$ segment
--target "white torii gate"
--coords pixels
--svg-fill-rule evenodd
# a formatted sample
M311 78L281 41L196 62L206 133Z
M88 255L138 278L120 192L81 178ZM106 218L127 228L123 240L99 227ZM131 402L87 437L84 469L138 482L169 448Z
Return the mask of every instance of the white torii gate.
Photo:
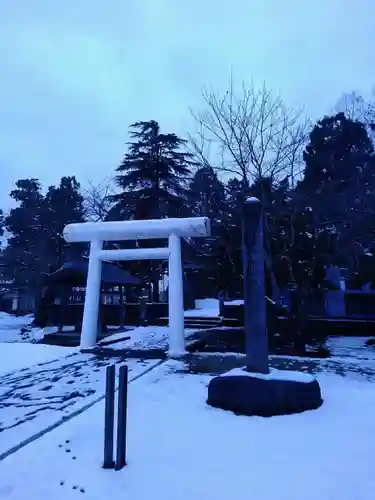
M66 241L70 243L77 242L86 242L90 243L89 261L80 345L81 349L90 348L96 344L98 328L98 321L101 281L101 261L150 260L168 260L169 342L169 357L179 357L185 353L184 323L183 272L181 256L181 237L204 237L210 235L210 220L204 216L195 218L184 218L103 222L90 222L69 224L65 228L63 234ZM168 247L142 249L144 248L103 250L103 241L115 241L149 239L161 239L168 238Z

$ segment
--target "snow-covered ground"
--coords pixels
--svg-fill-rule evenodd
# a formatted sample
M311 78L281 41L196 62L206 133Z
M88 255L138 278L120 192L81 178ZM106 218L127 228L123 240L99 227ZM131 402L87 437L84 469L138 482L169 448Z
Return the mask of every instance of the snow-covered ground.
M207 298L209 299L199 299L195 300L195 309L185 311L185 317L218 317L220 312L219 309L219 300L217 299Z
M319 410L301 414L267 419L243 417L208 407L206 403L207 389L211 376L187 374L180 363L116 358L102 359L67 348L24 343L19 330L33 318L18 318L0 315L0 499L10 500L51 498L69 500L83 493L88 500L127 498L175 500L235 500L246 497L267 500L327 500L333 498L344 500L372 500L375 496L375 478L372 464L375 429L375 387L367 375L375 371L375 347L365 347L366 338L330 337L327 343L333 358L318 361L323 372L318 375L325 403ZM102 400L106 365L126 361L130 369L128 420L128 466L120 472L102 470L104 405ZM130 335L130 340L116 343L117 348L166 348L169 330L165 327L142 327L111 336L113 341ZM2 460L1 455L50 428L51 430ZM215 311L215 303L196 304L193 316L199 311ZM324 372L329 363L342 367L341 376ZM288 357L274 357L288 367ZM311 368L306 358L301 358L307 371ZM187 336L195 332L186 330ZM289 358L292 363L299 359Z
M0 376L6 373L54 360L68 355L75 350L57 346L51 346L33 343L34 339L39 336L40 328L31 328L31 324L33 319L33 315L19 316L10 315L4 312L0 312Z
M128 427L128 466L120 472L102 470L104 404L100 403L5 459L0 466L0 497L9 500L51 498L69 500L82 493L89 500L129 498L175 500L228 500L244 498L253 498L265 500L327 500L333 498L344 500L372 500L375 496L375 477L373 473L373 436L375 432L375 393L372 383L353 381L344 377L323 375L319 377L325 401L319 410L296 415L269 418L243 417L208 407L205 403L210 376L178 373L176 364L170 362L156 368L129 386Z
M169 328L166 326L148 326L144 327L137 327L124 332L116 333L105 338L100 344L104 346L109 343L112 350L132 349L137 350L158 349L165 350L168 348ZM185 337L188 338L196 333L196 329L185 329ZM112 342L117 341L116 344Z
M106 365L123 362L123 358L115 358L101 360L92 355L80 353L78 348L70 348L32 343L33 335L22 335L21 328L29 325L32 320L31 316L17 317L0 312L0 455L25 440L53 425L101 397L104 393ZM131 377L140 373L158 361L128 360Z
M0 342L19 342L23 340L21 333L21 329L30 325L33 319L33 315L20 316L16 316L0 311Z
M375 361L375 346L366 346L367 337L348 337L332 336L327 339L326 345L330 352L332 360L337 358L355 361Z
M105 383L105 371L108 364L117 363L124 363L122 358L99 359L92 355L79 353L75 353L57 360L48 362L22 370L0 376L0 455L25 440L53 425L101 397L104 393ZM132 359L127 361L131 378L141 373L158 362L157 360L142 360ZM19 346L16 344L9 344L14 348Z
M3 342L5 343L0 343L0 375L17 370L32 366L37 364L42 363L66 356L74 351L75 349L56 346L52 346L40 344L22 343L15 342L9 343Z
M226 305L244 305L244 300L242 299L238 299L236 300L225 301L224 303Z

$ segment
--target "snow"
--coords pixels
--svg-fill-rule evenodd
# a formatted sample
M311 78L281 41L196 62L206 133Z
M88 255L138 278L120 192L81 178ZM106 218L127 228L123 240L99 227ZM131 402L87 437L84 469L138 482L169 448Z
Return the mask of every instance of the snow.
M104 261L109 260L107 261L123 260L121 261L136 260L168 260L169 255L170 251L168 247L163 247L159 248L145 248L123 249L116 249L104 250L100 251L99 256L100 260Z
M218 309L219 307L219 300L214 298L206 298L204 299L196 299L195 302L195 308L198 309Z
M211 298L205 299L199 299L195 300L195 309L185 311L184 316L187 317L218 317L220 313L219 300Z
M9 343L3 342L5 343L0 343L0 375L13 371L18 370L66 356L74 351L74 349L70 348L40 344L24 343L13 342Z
M0 311L0 342L13 342L22 340L21 337L21 328L28 327L31 323L33 319L32 315L21 316L17 316L13 315Z
M43 330L39 328L31 326L33 319L33 315L17 316L0 311L0 342L27 342L41 340L44 335Z
M247 376L264 380L276 380L291 381L305 383L311 383L316 379L311 375L306 373L295 371L285 370L271 369L269 374L253 373L247 371L243 368L235 368L223 374L223 376Z
M106 343L110 343L110 348L114 350L132 349L136 350L159 349L167 350L169 343L169 326L146 326L144 327L138 327L128 331L116 334L106 337L102 345ZM185 338L187 338L194 334L197 331L194 329L184 329ZM112 340L119 340L117 343L112 344ZM121 340L124 337L131 337L127 340Z
M31 324L33 320L33 315L19 316L15 316L4 312L0 312L0 375L13 371L18 370L66 356L72 352L72 349L68 349L60 346L52 346L30 343L43 337L43 330L36 328L31 328ZM20 332L23 327L27 331Z
M54 334L58 334L59 328L55 326L47 326L45 327L40 329L36 332L34 332L33 337L36 340L43 340L45 336ZM63 327L61 331L67 331L67 327Z
M360 361L360 362L367 361L375 362L375 346L366 346L366 342L370 337L353 337L331 336L326 341L326 345L330 352L330 359L335 359L337 358L341 360Z
M127 330L122 330L106 337L97 343L101 345L111 344L117 341L122 341L125 339L129 338L131 333L132 329L125 329Z
M21 443L34 437L52 426L60 424L77 412L81 411L102 398L104 394L106 367L110 364L116 364L123 363L123 357L113 357L105 359L99 359L94 356L77 352L53 361L47 361L42 364L0 376L0 457L16 447ZM144 360L132 359L127 361L130 379L134 378L159 362L158 360ZM14 348L15 344L9 344Z
M239 299L237 300L225 301L224 304L227 305L244 305L244 301L243 299Z
M171 234L175 234L180 237L204 237L210 235L210 220L206 217L194 217L190 218L176 218L148 220L115 221L105 222L96 222L74 223L66 226L63 233L64 237L67 242L88 242L96 238L106 241L115 241L145 239L168 238Z
M319 410L299 414L266 419L258 417L242 417L206 406L208 376L177 373L180 366L169 363L160 366L129 385L127 467L120 472L102 470L104 404L100 403L5 459L0 466L0 498L10 500L51 498L65 500L75 499L82 492L87 500L100 500L107 498L182 500L255 498L265 500L328 500L335 497L344 500L373 500L375 493L375 477L373 473L373 442L371 438L375 430L375 392L371 383L353 381L342 377L323 375L319 377L325 401Z
M188 318L190 317L207 318L215 318L219 316L219 311L216 309L207 308L209 309L194 309L185 311L184 316Z

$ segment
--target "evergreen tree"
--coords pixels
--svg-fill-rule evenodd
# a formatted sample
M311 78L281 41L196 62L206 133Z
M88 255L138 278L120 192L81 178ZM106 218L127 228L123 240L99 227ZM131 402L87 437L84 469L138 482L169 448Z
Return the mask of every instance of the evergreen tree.
M40 184L37 179L21 179L16 182L16 188L10 194L11 198L18 203L18 207L11 209L9 214L5 220L5 226L11 235L8 240L8 245L4 251L4 264L9 274L9 278L13 278L18 286L25 286L35 291L39 284L42 278L42 273L46 271L44 255L44 235L41 216L43 201L43 197Z
M4 232L5 222L4 213L2 209L0 209L0 237L3 236Z
M129 148L122 162L117 168L118 174L116 180L121 192L111 197L115 204L110 213L108 219L155 219L167 217L181 217L190 215L187 199L187 191L186 186L191 167L195 165L191 154L183 150L186 142L175 134L161 134L159 124L155 121L133 123L130 127L130 136L132 140L128 144ZM141 267L134 262L130 267L133 272L141 274L144 280L153 284L153 300L158 301L158 285L163 266L152 261L149 265L143 262ZM135 243L139 246L156 246L154 241L149 240Z
M123 192L113 196L116 206L117 213L127 218L140 219L147 219L180 216L186 214L186 180L194 163L191 154L181 150L185 145L186 141L173 134L161 134L159 125L155 120L146 122L137 122L131 125L130 134L132 141L128 143L129 149L122 162L117 169L117 183Z
M315 194L314 204L319 207L324 202L324 208L327 208L327 198L334 195L336 202L343 200L335 210L344 210L355 201L356 196L363 192L364 182L369 180L369 174L373 178L374 153L373 144L363 123L346 118L343 112L331 117L326 117L318 122L310 134L310 141L305 150L303 156L306 166L304 173L304 177L301 187L306 187L308 194ZM350 199L351 195L355 197Z
M41 191L41 187L38 179L23 179L16 182L16 189L11 192L10 196L18 203L18 207L11 209L9 215L5 220L6 229L11 233L3 254L5 267L10 277L15 279L17 286L26 288L34 294L38 294L45 275L57 269L68 255L67 248L62 237L63 227L72 222L80 222L84 220L83 199L79 192L79 185L74 177L62 177L59 186L51 186L44 197Z
M63 240L63 229L68 223L83 222L85 218L84 199L80 191L80 185L74 176L70 177L62 177L58 186L50 186L43 200L41 218L45 233L46 243L46 251L47 257L51 270L55 270L67 259L76 257L82 253L83 249L83 245L70 246Z
M302 205L311 206L315 219L316 228L333 224L339 234L340 244L344 254L349 255L349 250L354 242L358 242L365 248L373 244L375 236L375 158L373 145L365 125L361 122L349 119L342 112L334 116L326 117L318 122L310 134L310 140L304 152L304 159L306 166L303 179L297 188L297 195ZM353 262L342 261L342 264L353 265Z
M223 209L225 202L225 185L219 180L215 171L210 167L202 167L197 170L189 185L189 192L190 202L192 206L192 213L196 216L208 216L213 223L221 222Z
M226 270L222 275L226 283L226 288L230 296L234 296L242 293L242 229L243 207L244 198L248 189L247 183L237 178L233 178L228 181L226 188L226 206L223 219L224 223L220 235L221 239L221 243L226 260L227 265Z
M227 270L227 256L222 244L222 237L224 226L224 215L226 204L225 186L218 178L216 173L211 167L200 167L196 172L189 185L189 197L191 208L191 212L193 216L204 216L210 218L211 228L211 237L200 239L189 239L188 243L191 247L190 256L197 267L190 272L196 275L196 293L205 296L216 296L219 289L224 288L224 281ZM185 255L190 253L186 251Z

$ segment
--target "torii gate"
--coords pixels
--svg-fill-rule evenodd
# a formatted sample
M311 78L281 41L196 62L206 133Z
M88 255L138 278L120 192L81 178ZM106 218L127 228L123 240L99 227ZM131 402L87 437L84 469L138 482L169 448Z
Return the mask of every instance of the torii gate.
M96 222L74 223L66 226L63 233L65 240L70 243L77 242L86 242L90 243L89 261L80 345L81 349L93 347L97 340L99 306L101 283L101 261L150 260L168 260L169 324L169 357L179 357L185 353L184 323L183 272L181 254L181 237L204 237L210 235L210 220L205 217L195 217L193 218L183 218L103 222ZM168 238L168 246L159 248L147 248L103 250L103 241L117 241L147 239L161 239Z

